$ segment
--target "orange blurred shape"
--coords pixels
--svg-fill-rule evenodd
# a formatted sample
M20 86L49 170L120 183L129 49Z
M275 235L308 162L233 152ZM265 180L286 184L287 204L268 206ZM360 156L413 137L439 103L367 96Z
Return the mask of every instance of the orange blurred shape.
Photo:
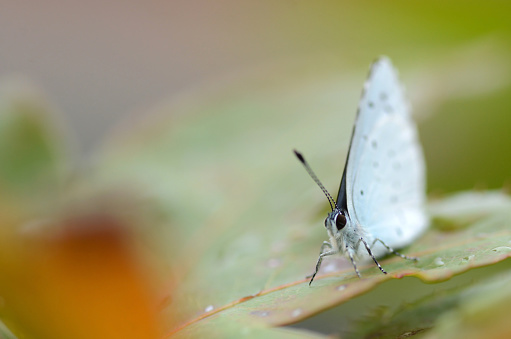
M4 299L3 317L14 333L26 338L71 338L75 339L86 338L157 338L161 332L158 319L158 303L154 291L155 284L153 273L134 244L132 232L116 216L101 214L90 214L64 219L50 234L25 236L16 244L6 244L9 251L1 250L0 269L3 273L0 284L0 294Z

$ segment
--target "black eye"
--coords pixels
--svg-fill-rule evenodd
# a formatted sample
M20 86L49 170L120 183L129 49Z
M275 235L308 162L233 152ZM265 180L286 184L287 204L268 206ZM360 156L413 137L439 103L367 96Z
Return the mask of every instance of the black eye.
M343 229L346 225L347 219L346 221L346 217L343 214L339 213L336 217L336 226L338 230L339 230Z

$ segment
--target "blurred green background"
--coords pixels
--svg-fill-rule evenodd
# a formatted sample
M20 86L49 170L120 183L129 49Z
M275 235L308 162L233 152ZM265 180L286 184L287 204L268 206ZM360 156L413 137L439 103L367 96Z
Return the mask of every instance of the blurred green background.
M4 79L25 77L34 81L61 113L54 119L71 140L62 142L83 165L99 159L99 185L135 182L162 201L162 219L169 220L180 251L191 244L202 249L186 258L182 298L190 293L197 301L182 322L214 302L227 302L303 276L313 267L318 245L326 238L319 221L327 210L326 201L290 152L294 147L302 151L328 189L335 194L341 175L360 92L370 64L379 54L389 56L401 75L417 121L428 167L428 190L431 196L460 190L508 187L511 183L511 135L511 4L504 1L418 1L316 1L96 1L79 3L51 0L43 2L2 4L0 12L0 76ZM280 263L294 262L271 270L259 267L276 253ZM223 290L227 280L230 292L210 302L212 285ZM256 271L253 281L242 280Z
M345 75L353 89L360 89L369 64L377 55L388 55L400 71L417 116L428 162L430 191L442 192L475 187L500 187L509 181L511 161L507 154L511 141L508 130L511 120L510 6L507 1L430 1L426 2L336 1L189 1L92 1L81 3L50 0L30 3L5 2L0 13L0 77L22 75L34 80L60 109L77 140L72 149L82 156L88 156L119 122L129 117L147 115L147 109L163 99L183 96L201 86L222 87L228 79L243 78L247 72L268 72L267 76L281 79L280 87L289 87L293 82L305 80L299 73L307 73L314 78ZM342 104L354 114L358 94ZM325 138L316 129L304 137ZM339 120L337 124L351 124L353 119ZM308 148L306 154L316 151Z

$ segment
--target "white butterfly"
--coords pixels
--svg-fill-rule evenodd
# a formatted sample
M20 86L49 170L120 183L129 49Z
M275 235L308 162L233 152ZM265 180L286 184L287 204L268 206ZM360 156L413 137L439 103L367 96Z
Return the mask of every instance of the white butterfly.
M309 173L327 196L332 209L324 221L330 241L325 241L321 248L315 271L311 276L310 285L319 269L323 258L338 253L346 254L350 259L358 276L360 275L355 263L355 259L365 260L372 258L382 272L387 274L375 258L390 252L407 259L412 259L397 252L392 248L400 248L409 244L425 230L429 222L424 208L425 200L425 163L415 124L411 118L406 100L396 72L389 59L382 57L373 63L361 97L352 136L351 143L336 203L319 181L301 154L294 151Z

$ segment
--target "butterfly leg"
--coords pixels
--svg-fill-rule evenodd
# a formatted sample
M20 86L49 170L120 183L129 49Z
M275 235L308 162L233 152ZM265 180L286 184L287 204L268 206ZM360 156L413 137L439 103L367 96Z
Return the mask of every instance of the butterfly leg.
M309 287L310 286L314 278L318 272L320 268L323 258L323 257L335 254L337 253L336 251L332 250L332 246L328 241L324 241L321 247L319 256L314 273L306 277L307 278L311 277L311 279L309 283ZM329 248L330 250L325 252L324 253L325 248Z
M420 260L416 257L409 257L400 253L396 251L392 248L386 244L380 239L375 239L372 244L371 247L374 247L375 243L379 241L389 252L394 254L395 255L399 256L404 259L412 260L416 261Z
M375 263L378 267L382 273L387 274L387 273L381 266L377 260L374 256L371 250L366 241L362 238L361 237L357 243L357 245L356 247L357 249L360 242L361 241L364 245L365 246L368 253L372 258Z
M326 241L324 241L320 249L320 257L321 259L321 255L325 250L325 248L328 248L330 251L332 248L332 246L330 242ZM316 272L307 276L306 275L306 279L313 277L317 272L319 269L319 267L316 267ZM320 262L318 258L318 262L320 266Z
M346 246L346 253L348 253L350 259L353 266L358 277L361 278L361 276L354 260L353 255L349 249L347 245ZM358 246L359 242L358 241L356 248L358 248Z

